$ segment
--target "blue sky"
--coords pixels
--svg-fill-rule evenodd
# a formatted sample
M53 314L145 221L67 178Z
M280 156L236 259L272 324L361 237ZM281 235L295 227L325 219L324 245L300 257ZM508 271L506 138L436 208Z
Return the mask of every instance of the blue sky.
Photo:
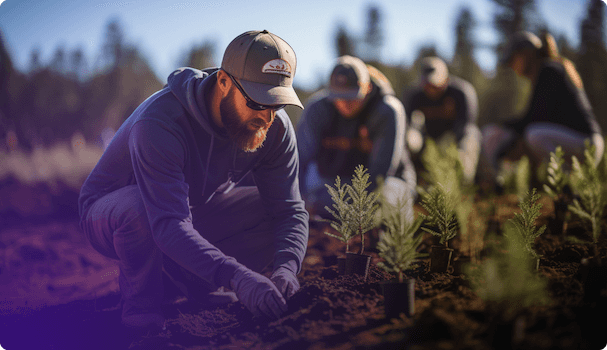
M138 47L161 80L165 81L167 75L179 65L178 61L191 46L209 40L215 42L216 52L215 60L219 65L224 48L238 34L251 29L266 29L280 36L293 46L298 58L298 63L295 84L305 88L313 88L325 80L335 57L334 36L338 23L343 23L352 34L362 35L366 21L366 10L370 4L378 5L381 11L385 41L382 56L384 62L394 64L410 64L421 45L433 43L444 58L450 59L453 52L455 17L462 6L469 6L479 24L474 34L479 42L494 45L496 36L491 24L496 8L490 0L377 0L323 1L315 0L249 1L237 0L177 1L133 0L106 1L84 0L0 0L0 26L10 53L18 69L26 71L32 49L39 48L43 62L49 62L59 44L69 52L79 47L84 50L89 65L93 64L100 51L108 21L112 18L118 18L123 28L126 41ZM556 35L564 34L575 48L578 44L580 21L585 17L588 0L536 0L537 11ZM490 71L494 68L496 58L491 50L477 50L477 58L484 69Z

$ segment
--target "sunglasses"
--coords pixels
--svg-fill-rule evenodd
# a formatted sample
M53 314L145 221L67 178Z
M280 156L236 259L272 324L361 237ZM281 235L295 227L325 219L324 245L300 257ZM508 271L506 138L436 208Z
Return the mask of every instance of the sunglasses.
M245 99L247 107L257 111L267 110L269 109L275 111L277 111L284 108L287 105L267 105L259 104L252 100L246 93L242 87L239 83L233 76L226 72L226 73L230 78L237 88L241 93Z

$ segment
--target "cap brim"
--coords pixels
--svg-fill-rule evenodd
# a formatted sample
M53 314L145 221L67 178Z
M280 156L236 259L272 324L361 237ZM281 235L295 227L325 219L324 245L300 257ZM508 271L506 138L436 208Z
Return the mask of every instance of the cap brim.
M338 91L330 89L328 91L328 98L334 100L338 99L345 100L354 100L363 98L364 96L361 90L361 89L352 90L344 91Z
M244 80L239 80L240 84L251 99L260 104L265 105L293 105L303 109L304 107L292 86L278 86L266 84L252 82Z

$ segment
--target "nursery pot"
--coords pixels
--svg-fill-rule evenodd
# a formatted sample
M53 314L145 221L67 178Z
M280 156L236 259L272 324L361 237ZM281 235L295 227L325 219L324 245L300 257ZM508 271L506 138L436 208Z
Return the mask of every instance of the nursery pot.
M579 267L583 270L583 277L584 299L583 299L585 303L590 303L598 301L600 297L602 289L606 288L607 282L607 266L603 265L601 266L592 265L588 266Z
M363 254L351 253L346 253L345 266L345 275L349 275L356 274L360 275L366 279L368 273L369 265L370 267L371 256Z
M382 282L381 286L384 298L384 303L386 318L390 319L399 317L400 313L404 313L407 317L411 317L414 313L415 288L415 279L406 279L403 283L390 281Z
M442 273L447 272L449 265L450 267L450 262L453 251L453 249L446 247L442 245L431 245L430 260L430 272L437 272Z
M509 321L502 321L494 322L490 327L491 344L496 348L513 348L523 340L525 336L526 320L524 316L520 315Z
M338 274L343 275L345 274L346 264L346 257L342 256L341 257L337 257L337 268Z

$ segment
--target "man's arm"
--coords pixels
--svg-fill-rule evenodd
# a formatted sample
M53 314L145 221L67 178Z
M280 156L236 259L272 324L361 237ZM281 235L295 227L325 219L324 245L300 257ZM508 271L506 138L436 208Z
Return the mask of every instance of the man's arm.
M460 94L457 98L456 104L457 108L457 115L454 127L454 131L457 141L461 141L465 137L471 137L467 133L475 128L467 127L471 125L475 126L477 124L478 112L478 99L476 91L472 85L466 81L462 80L459 80L460 84L459 85Z
M303 111L297 125L297 130L296 135L299 160L299 182L302 193L307 193L306 183L305 181L308 167L311 162L313 162L320 148L322 128L324 124L323 120L329 117L321 101L317 99L313 99L306 107Z
M299 154L294 129L286 114L281 117L277 115L275 122L278 130L267 145L270 149L263 159L260 165L253 173L264 205L272 216L275 224L275 255L274 270L281 268L287 268L294 274L299 273L307 247L308 237L308 214L300 194L299 183Z
M161 250L171 258L198 276L216 286L230 287L230 279L241 265L233 258L225 255L205 239L194 229L188 201L188 187L183 172L186 151L176 134L160 122L147 120L136 123L131 130L129 137L129 145L135 177L143 199L155 241Z

